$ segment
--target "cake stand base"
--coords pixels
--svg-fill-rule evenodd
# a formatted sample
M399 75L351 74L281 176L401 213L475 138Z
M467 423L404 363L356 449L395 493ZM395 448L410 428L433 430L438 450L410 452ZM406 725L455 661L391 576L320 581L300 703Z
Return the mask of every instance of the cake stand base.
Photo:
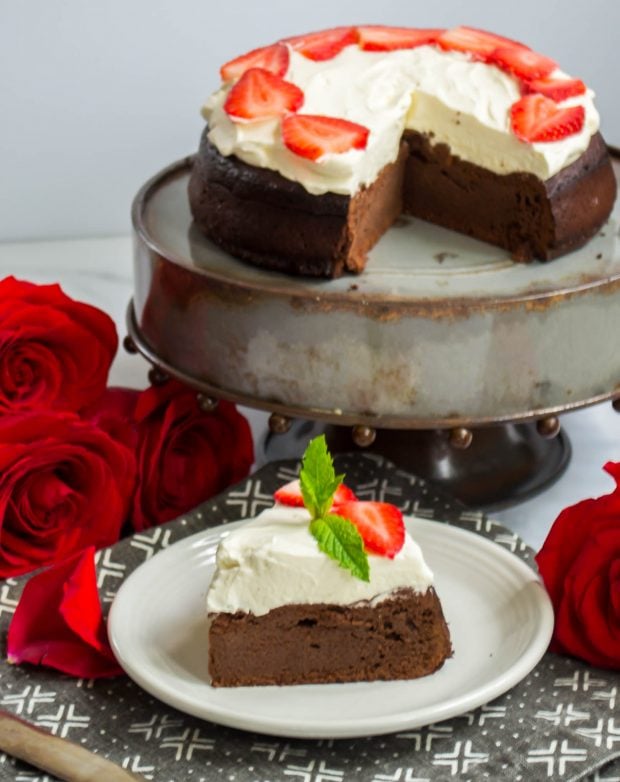
M440 486L452 496L468 506L488 510L507 507L525 500L544 490L560 477L570 461L571 447L567 436L562 430L554 439L544 439L538 432L534 423L510 423L476 429L471 445L465 450L454 449L449 440L449 430L398 430L378 429L375 441L369 450L386 457L400 468ZM266 459L300 457L309 439L323 432L333 453L361 450L351 441L351 429L312 421L296 421L287 434L267 434L264 446Z

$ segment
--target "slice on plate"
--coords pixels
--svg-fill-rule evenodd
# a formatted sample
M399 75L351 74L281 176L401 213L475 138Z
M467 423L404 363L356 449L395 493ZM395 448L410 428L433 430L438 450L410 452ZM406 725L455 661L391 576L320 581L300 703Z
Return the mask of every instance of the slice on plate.
M406 532L400 510L386 503L352 500L334 504L334 495L342 490L342 476L336 476L322 436L309 443L300 475L300 492L306 507L278 503L223 539L218 548L215 573L207 597L209 628L209 671L213 686L279 685L405 679L411 679L433 673L452 653L449 631L433 583L433 576L418 545ZM279 496L290 497L290 488Z

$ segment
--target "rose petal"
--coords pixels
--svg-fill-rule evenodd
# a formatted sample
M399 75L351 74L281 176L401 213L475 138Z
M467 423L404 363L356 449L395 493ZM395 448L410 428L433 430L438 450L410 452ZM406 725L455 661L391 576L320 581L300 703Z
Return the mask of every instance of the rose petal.
M618 529L605 528L594 533L581 551L572 570L573 582L571 594L575 596L574 609L581 622L581 627L585 632L587 645L593 649L601 661L615 660L616 664L620 665L620 625L614 615L611 594L614 586L611 579L613 562L620 563L620 535Z
M617 488L620 488L620 462L612 462L610 461L605 464L603 468L607 473L613 477L616 482Z
M109 677L123 673L112 653L108 641L96 584L96 573L94 561L94 546L89 548L31 577L24 589L9 627L7 648L9 662L17 664L26 662L51 667L68 674L83 678Z
M604 611L600 608L606 601L607 590L604 576L595 575L588 584L579 602L573 601L574 586L567 581L567 599L563 600L556 615L556 621L553 650L581 658L601 668L616 668L620 663L620 639L612 637Z
M82 411L82 417L91 421L97 426L105 431L115 440L123 443L133 450L137 448L138 436L134 420L134 413L137 401L140 395L139 390L119 387L110 387L94 403Z
M612 562L609 570L610 598L611 608L613 612L612 620L615 624L617 630L620 635L620 557Z

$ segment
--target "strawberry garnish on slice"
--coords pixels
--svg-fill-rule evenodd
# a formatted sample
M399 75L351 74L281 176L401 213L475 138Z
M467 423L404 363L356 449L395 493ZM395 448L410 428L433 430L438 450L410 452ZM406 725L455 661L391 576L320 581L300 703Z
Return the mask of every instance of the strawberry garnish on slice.
M524 82L523 88L526 93L539 93L557 102L560 102L569 98L585 94L587 88L583 81L579 79L560 79L542 78Z
M485 60L497 49L501 47L510 47L528 49L524 45L493 33L475 28L462 26L443 31L436 40L441 49L465 52L471 54L474 59Z
M557 67L557 63L552 59L524 47L500 47L493 51L488 60L491 63L496 65L503 70L523 80L541 79L547 76Z
M443 33L444 29L423 29L381 26L375 25L358 27L359 45L362 50L371 51L390 51L402 49L409 49L424 45L432 44L436 42L439 35Z
M392 504L382 502L366 501L345 502L337 508L337 513L352 522L358 530L363 540L366 550L392 559L403 546L405 538L405 527L401 511Z
M262 68L251 68L244 73L231 89L224 104L224 109L233 120L253 120L279 116L299 109L303 103L304 97L303 92L295 85L290 83Z
M288 69L290 57L288 47L281 43L277 43L273 45L255 49L224 64L219 70L223 82L239 79L249 68L261 68L282 78Z
M357 498L353 491L347 486L341 482L338 487L334 495L332 506L334 507L338 507L346 502L350 502L357 501Z
M303 507L304 503L299 480L294 480L277 489L273 496L276 502L293 507ZM356 501L356 497L353 491L347 485L340 483L336 491L332 503L332 509L336 508L344 502Z
M583 127L585 119L585 111L583 106L576 106L560 107L552 100L540 94L531 94L523 97L511 106L511 127L516 136L526 142L547 142L556 141L573 134L580 132Z
M338 27L284 39L294 50L311 60L320 61L331 59L340 53L346 46L356 43L358 39L356 27Z
M359 124L338 118L316 115L297 114L285 117L282 122L282 135L284 143L293 153L312 160L316 160L326 153L341 153L354 149L365 149L370 131L365 127Z

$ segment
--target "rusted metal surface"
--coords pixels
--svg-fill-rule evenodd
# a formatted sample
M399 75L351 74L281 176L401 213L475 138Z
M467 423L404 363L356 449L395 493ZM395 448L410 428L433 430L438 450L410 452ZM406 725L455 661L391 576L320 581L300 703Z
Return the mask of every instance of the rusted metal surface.
M501 249L407 218L387 233L373 251L364 274L330 281L295 278L254 268L225 254L200 235L192 224L186 194L189 159L171 167L145 185L136 198L133 210L135 238L135 293L129 319L131 333L141 351L169 373L183 378L210 396L220 396L291 417L304 417L387 428L450 428L538 418L617 396L620 392L620 352L616 345L620 327L620 260L617 205L608 224L585 248L549 263L514 264Z

